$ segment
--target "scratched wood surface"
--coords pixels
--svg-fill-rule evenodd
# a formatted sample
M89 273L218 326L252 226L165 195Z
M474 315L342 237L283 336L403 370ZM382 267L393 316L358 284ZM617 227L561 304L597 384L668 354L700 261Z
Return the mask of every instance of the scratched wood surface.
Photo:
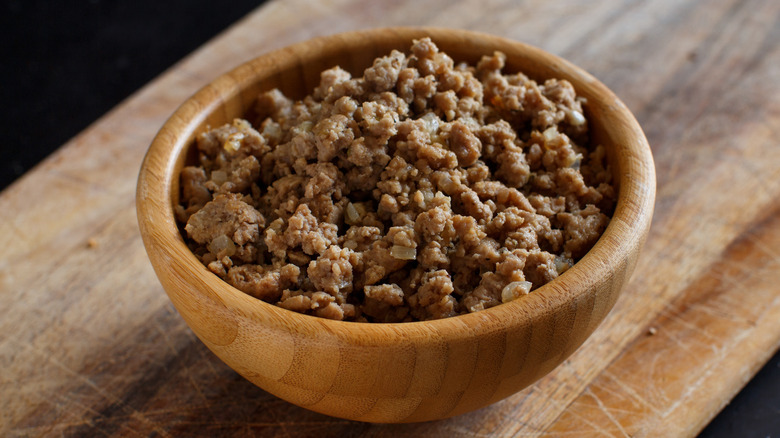
M780 147L780 2L769 0L550 1L388 2L287 0L270 2L172 68L80 134L0 196L0 436L186 435L197 436L281 435L286 436L484 436L695 436L780 346ZM605 323L568 361L531 387L488 408L444 421L407 425L375 425L338 420L295 407L254 387L220 362L189 331L160 288L141 245L134 212L135 179L144 151L167 116L191 93L231 67L267 51L314 36L355 29L391 25L427 25L469 28L517 39L565 57L594 74L621 97L645 129L657 164L658 196L653 228L632 280Z

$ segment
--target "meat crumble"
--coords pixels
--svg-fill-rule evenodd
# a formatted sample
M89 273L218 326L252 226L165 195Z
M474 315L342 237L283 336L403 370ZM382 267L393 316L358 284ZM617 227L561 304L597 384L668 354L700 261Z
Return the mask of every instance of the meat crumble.
M435 319L477 311L518 299L560 275L591 248L607 226L616 198L603 146L590 147L583 103L569 82L552 78L538 84L521 73L504 73L505 55L499 52L483 57L475 66L456 63L427 37L414 42L408 55L395 50L377 60L356 79L338 66L322 72L320 84L304 99L294 102L275 89L259 95L251 120L240 119L197 136L198 165L185 167L180 175L181 201L175 211L190 248L209 270L243 292L286 309L332 319L368 322L399 322Z

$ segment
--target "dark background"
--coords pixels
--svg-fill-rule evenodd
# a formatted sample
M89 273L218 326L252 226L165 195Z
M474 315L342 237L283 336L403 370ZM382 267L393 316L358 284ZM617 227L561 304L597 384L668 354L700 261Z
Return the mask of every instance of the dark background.
M0 130L4 137L0 145L0 191L98 118L166 69L258 6L262 1L237 0L229 2L230 7L211 1L105 1L4 1L0 13L0 27L3 31L0 94L4 115L0 119ZM780 353L775 355L747 386L702 433L700 437L780 437Z

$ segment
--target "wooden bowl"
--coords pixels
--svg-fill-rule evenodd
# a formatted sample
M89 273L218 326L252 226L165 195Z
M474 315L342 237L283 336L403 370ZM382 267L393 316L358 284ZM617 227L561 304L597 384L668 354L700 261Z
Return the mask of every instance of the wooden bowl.
M459 30L428 28L394 28L347 33L311 40L261 56L216 79L184 103L164 125L152 143L141 168L137 191L137 211L141 233L150 259L162 285L183 318L205 345L237 372L266 391L297 405L335 417L374 422L409 422L439 419L481 408L517 392L552 370L581 345L609 312L632 271L650 226L655 193L654 167L649 146L638 123L621 101L600 82L574 65L538 49L503 38ZM606 146L619 191L616 211L606 231L589 253L560 277L519 300L478 312L434 321L388 324L334 321L296 313L258 300L236 289L207 270L186 247L172 212L179 195L178 176L195 136L208 125L218 126L246 113L260 91L276 87L296 99L310 93L319 81L320 71L338 65L358 75L376 58L396 49L407 51L413 39L430 36L440 49L459 61L476 62L481 56L499 50L507 54L507 71L521 70L537 81L552 77L568 79L587 101L586 111L593 140Z

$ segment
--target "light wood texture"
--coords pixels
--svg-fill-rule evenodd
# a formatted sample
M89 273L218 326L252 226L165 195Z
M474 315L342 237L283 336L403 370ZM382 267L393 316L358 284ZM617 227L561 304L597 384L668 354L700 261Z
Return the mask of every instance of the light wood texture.
M137 202L140 231L158 277L182 317L209 348L235 370L265 390L299 406L337 417L374 422L412 422L437 420L481 408L513 394L553 369L572 353L600 323L612 307L631 272L649 230L655 194L655 173L649 146L636 120L617 98L592 76L555 56L510 40L462 30L394 28L355 32L314 39L262 56L217 79L182 105L160 131L147 154L139 176ZM476 313L434 321L400 324L365 324L326 320L291 312L250 297L226 284L203 266L185 245L174 219L173 206L178 203L178 177L195 135L212 126L220 126L250 111L260 91L279 87L287 95L307 95L319 82L321 70L337 64L357 75L393 49L408 50L413 40L428 36L457 62L475 63L485 54L501 51L507 55L506 72L522 71L541 83L552 76L568 80L587 102L586 112L593 137L606 147L619 188L618 205L609 226L594 248L561 277L517 301Z
M691 436L704 427L780 345L779 263L780 229L777 200L780 194L780 88L775 86L780 75L780 3L769 0L659 1L647 2L595 1L365 2L354 0L311 2L291 0L270 3L167 72L90 127L0 195L0 394L0 436L198 435L379 436ZM517 39L562 56L586 69L613 90L637 116L653 149L658 179L658 195L652 228L633 276L610 314L579 350L552 372L523 391L486 408L442 421L405 425L375 425L339 420L299 408L260 390L228 368L199 342L170 304L152 270L140 240L134 209L136 175L146 148L167 117L192 93L231 67L271 50L318 35L383 25L433 25L469 28Z

